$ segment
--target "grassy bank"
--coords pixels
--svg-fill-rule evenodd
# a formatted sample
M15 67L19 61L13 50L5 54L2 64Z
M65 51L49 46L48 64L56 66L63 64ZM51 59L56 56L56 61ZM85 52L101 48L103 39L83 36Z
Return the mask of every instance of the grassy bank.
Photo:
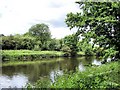
M51 85L52 84L41 84L43 83L39 80L33 85L29 85L26 87L33 88L42 88L46 87L55 88L78 88L82 90L87 90L91 89L94 90L99 89L103 90L110 89L114 90L112 89L119 90L120 88L120 78L119 80L120 74L120 62L113 62L105 64L104 64L100 66L95 67L95 66L90 68L89 66L85 71L81 72L78 71L74 73L65 74L62 76L57 76L59 77L55 79L57 80ZM44 82L50 83L47 80Z
M8 62L13 61L11 62L16 61L24 61L39 60L45 58L61 57L64 57L65 53L60 51L40 51L26 50L2 50L2 60L3 62L7 61ZM79 56L83 56L85 54L83 52L79 52L78 54Z
M56 57L60 57L64 56L64 53L59 51L60 52L56 51L39 51L25 50L3 50L2 53L2 59L3 63L5 61L25 61L30 60L28 61L33 60L39 60L43 58L49 58Z

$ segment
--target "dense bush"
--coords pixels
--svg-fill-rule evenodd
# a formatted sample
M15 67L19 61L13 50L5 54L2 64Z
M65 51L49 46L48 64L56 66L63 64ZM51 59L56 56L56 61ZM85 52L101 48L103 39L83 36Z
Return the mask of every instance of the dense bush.
M35 39L31 37L19 36L14 36L10 35L12 36L2 36L2 49L5 50L13 50L26 49L30 50L33 49L35 43Z
M0 38L3 38L0 40L2 40L0 44L1 45L3 50L22 50L20 49L29 50L43 50L56 51L60 51L61 47L62 47L61 42L59 39L50 39L47 41L43 43L39 40L38 40L34 37L28 35L30 34L25 33L27 34L21 35L15 35L5 36L1 36Z
M69 88L73 88L77 89L78 88L82 90L99 90L97 89L106 90L119 90L120 88L119 75L120 71L119 66L120 68L120 62L111 62L113 63L109 63L105 65L99 66L101 67L96 67L96 66L89 68L91 67L86 68L86 70L82 72L76 71L75 73L71 72L65 74L61 76L58 76L55 80L55 82L51 84L49 79L47 80L48 79L43 80L43 81L42 83L41 79L37 81L34 85L29 84L26 86L28 89L37 88L62 88L64 89Z
M96 54L96 50L94 53L94 50L92 46L87 40L83 39L83 40L78 42L77 44L79 51L81 51L85 53L85 55L89 56L94 55L95 52Z
M77 54L78 49L77 44L79 39L77 35L76 34L72 34L72 35L65 36L63 40L64 44L65 45L69 47L71 51L72 52L69 52L71 56L76 56Z
M85 51L85 55L89 56L94 55L93 51L89 48L86 48Z
M65 45L64 45L61 50L62 51L65 53L64 56L71 56L71 50L69 46Z
M55 83L52 84L52 88L78 88L83 90L84 89L89 89L87 90L92 89L113 89L117 90L115 89L119 90L120 88L120 83L118 79L120 75L119 76L119 72L120 74L119 65L120 67L119 62L115 62L105 65L103 65L99 67L97 67L87 68L86 71L82 72L79 72L79 71L75 73L68 74L64 74L64 75L57 78Z
M54 51L60 51L61 47L60 40L53 38L55 39L52 39L49 41L47 43L48 50L52 51L56 50Z

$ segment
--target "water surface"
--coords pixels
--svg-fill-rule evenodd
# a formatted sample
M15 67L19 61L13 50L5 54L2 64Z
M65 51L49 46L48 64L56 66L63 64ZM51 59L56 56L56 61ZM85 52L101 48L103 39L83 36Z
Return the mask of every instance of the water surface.
M53 58L48 60L54 60L54 62L44 63L40 63L42 64L36 63L27 65L11 66L2 67L2 74L0 76L0 88L16 87L19 88L23 87L28 83L32 83L32 84L38 80L39 79L48 78L52 81L50 82L54 82L57 75L62 75L67 71L71 71L75 72L77 68L80 71L84 71L86 66L91 64L100 65L101 65L101 61L98 59L94 57L79 57L75 58Z

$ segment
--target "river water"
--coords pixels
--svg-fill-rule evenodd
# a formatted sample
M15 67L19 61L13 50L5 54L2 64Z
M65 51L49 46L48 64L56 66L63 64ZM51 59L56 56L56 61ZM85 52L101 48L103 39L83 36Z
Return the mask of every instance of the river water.
M57 75L63 75L67 70L67 72L71 71L75 72L77 68L81 72L85 70L87 65L93 64L97 65L101 65L101 60L94 57L78 57L76 58L52 58L48 60L54 60L54 62L44 63L40 63L42 64L36 63L27 65L11 66L2 67L2 74L0 74L0 88L9 88L9 87L13 88L15 87L20 88L24 87L27 83L31 83L32 84L38 80L39 79L48 78L52 81L50 82L54 82Z

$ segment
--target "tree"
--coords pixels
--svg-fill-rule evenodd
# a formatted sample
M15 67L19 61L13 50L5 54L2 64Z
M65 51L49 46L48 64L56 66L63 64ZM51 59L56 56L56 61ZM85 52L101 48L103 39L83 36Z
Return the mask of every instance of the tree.
M29 49L29 50L33 49L33 48L36 43L34 38L29 36L25 36L17 34L17 35L12 36L14 35L6 36L2 36L2 44L1 42L2 49L10 50L14 50L25 49Z
M75 2L80 5L80 8L82 11L75 14L71 13L68 14L66 19L66 23L70 29L77 27L78 29L77 33L80 35L81 35L90 40L93 39L94 44L98 44L99 46L104 48L105 49L113 48L116 51L118 51L118 53L116 53L116 57L119 58L120 58L120 3L118 2Z
M16 46L16 42L14 38L15 37L11 35L9 36L2 36L2 49L9 49L9 50L13 49L14 50Z
M42 23L43 24L37 24L32 26L29 30L29 34L34 37L37 38L35 39L40 41L42 42L40 43L44 44L41 46L45 46L47 41L51 39L51 34L48 26L47 25Z
M25 36L21 37L21 42L20 46L21 44L20 49L24 49L31 50L34 48L35 42L34 38L28 37L23 37Z
M95 54L93 53L94 49L93 47L92 49L92 44L88 42L86 38L82 39L84 40L78 42L77 45L77 46L79 50L80 51L81 51L85 53L85 55L89 56Z
M53 50L60 51L61 45L59 40L54 38L52 39L47 42L48 50Z
M70 50L69 49L71 56L76 56L78 49L77 44L79 39L78 38L76 34L71 34L73 35L69 35L65 37L64 37L63 41L66 46L68 46L67 49L69 46Z

